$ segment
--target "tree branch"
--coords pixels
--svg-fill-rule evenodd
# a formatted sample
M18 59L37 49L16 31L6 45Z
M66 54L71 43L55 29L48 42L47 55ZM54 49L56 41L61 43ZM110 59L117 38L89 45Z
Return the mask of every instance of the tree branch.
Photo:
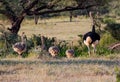
M51 9L56 6L54 5L61 1L62 0L53 0L52 2L44 3L43 2L44 5L36 8L36 9L33 11L38 12L41 10L47 9Z
M55 13L67 11L79 10L91 8L92 7L97 5L90 5L88 6L83 7L79 6L73 6L75 7L70 6L72 7L68 6L60 9L52 10L54 9L49 10L51 9L45 11L39 12L33 11L29 11L27 15L34 15L32 14L40 15L44 14Z
M5 10L0 10L0 13L6 16L7 18L8 16L9 21L10 19L12 23L16 21L17 17L13 10L12 9L9 5L9 3L4 0L0 0L0 2L3 4L1 5L5 7Z
M27 6L24 10L23 12L26 12L33 8L38 2L38 0L35 0Z

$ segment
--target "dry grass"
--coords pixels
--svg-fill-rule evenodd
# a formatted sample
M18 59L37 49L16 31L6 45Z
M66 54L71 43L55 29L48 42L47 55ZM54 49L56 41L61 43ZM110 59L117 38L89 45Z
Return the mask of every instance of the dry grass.
M19 32L20 35L21 33L21 32L25 31L28 37L32 35L33 34L40 34L50 37L57 37L59 39L66 40L70 40L77 39L78 37L77 35L86 33L87 32L91 30L91 21L92 20L88 19L79 18L75 20L74 18L74 22L69 22L68 18L59 19L53 18L55 19L46 19L45 23L44 24L44 20L39 20L39 23L36 25L35 25L33 20L30 21L26 20L24 21L21 28Z
M110 61L112 60L94 59L82 59L78 58L72 59L67 59L64 58L60 59L44 60L36 59L32 60L28 59L4 59L0 60L0 82L115 82L115 75L114 68L115 66L119 66L120 61L116 60Z

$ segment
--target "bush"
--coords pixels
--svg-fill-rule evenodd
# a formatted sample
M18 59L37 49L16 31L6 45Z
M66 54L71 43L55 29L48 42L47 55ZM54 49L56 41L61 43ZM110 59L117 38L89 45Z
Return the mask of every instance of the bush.
M48 49L49 47L54 45L58 46L60 50L59 56L61 57L65 57L66 56L65 53L66 50L72 48L70 49L74 49L75 53L75 57L87 57L88 55L88 50L86 46L84 44L82 38L84 36L80 35L79 36L80 38L78 42L80 44L75 46L70 44L72 42L64 41L60 41L56 44L55 44L55 40L54 38L44 37L44 43L46 47L45 51L46 51L46 52L45 52L41 51L41 45L42 47L41 40L41 36L39 35L33 35L32 37L27 39L27 50L23 55L23 57L28 57L30 53L30 55L34 54L32 55L37 54L35 55L40 56L42 54L46 54ZM110 52L111 51L107 50L107 46L112 43L116 41L110 34L111 33L106 33L104 34L103 34L101 39L100 42L99 46L97 47L98 51L97 50L97 55L101 55L101 54L103 55L110 54ZM7 53L8 51L10 55L11 54L12 54L16 55L12 48L12 43L13 45L16 41L17 42L21 40L17 37L19 36L13 35L9 35L11 34L7 35L7 41L9 48L7 51L7 52L5 51L0 51L0 53L4 54L3 55L0 54L2 56L4 55L4 57ZM5 50L5 47L2 46L6 46L5 45L4 37L0 36L0 46L1 50Z
M12 46L15 42L19 41L18 35L12 34L8 32L4 31L6 30L4 28L2 32L0 29L0 57L5 57L10 54L13 53Z
M117 67L115 67L116 78L116 82L120 82L120 69Z
M99 45L101 47L107 47L111 44L116 42L117 40L114 39L109 32L107 32L101 35L101 39Z
M106 17L101 20L101 21L106 24L112 24L116 22L115 19L107 17Z
M107 48L112 44L117 42L117 40L113 38L109 32L106 32L101 35L101 40L100 40L97 53L99 53L99 55L105 55L103 56L108 55L114 52L110 52L112 51Z
M111 24L107 24L106 30L110 32L111 34L115 39L120 41L120 24L118 23L113 23Z

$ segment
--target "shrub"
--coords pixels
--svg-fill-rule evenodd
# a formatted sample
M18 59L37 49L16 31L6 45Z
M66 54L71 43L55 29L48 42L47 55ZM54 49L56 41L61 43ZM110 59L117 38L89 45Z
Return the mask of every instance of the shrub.
M46 50L45 52L41 51L41 44L42 46L41 40L41 36L39 35L33 35L32 37L27 39L27 53L26 51L23 55L23 57L27 57L33 55L31 54L36 54L38 56L42 54L49 54L46 51L47 51L49 47L55 45L55 41L55 38L44 37L44 43L46 47L45 51ZM72 46L71 46L70 42L66 41L59 41L56 45L57 46L59 47L60 51L60 52L59 56L61 57L65 57L65 52L66 50L71 48L74 49L75 53L75 57L77 57L81 56L86 57L88 56L87 49L87 48L83 43L82 37L84 36L80 35L79 36L80 38L78 42L79 44L80 45ZM2 50L5 50L5 46L4 48L5 44L4 38L1 34L0 39L0 49L1 47L0 55L3 56L4 54L4 57L7 53L8 51L10 55L11 54L15 54L16 55L12 48L12 44L14 44L16 42L20 41L20 39L18 35L16 35L8 34L7 36L7 40L6 38L9 48L6 53L6 51L4 51ZM98 55L104 54L102 55L110 54L110 53L109 49L108 51L106 47L110 44L116 41L110 34L111 33L105 33L104 35L103 33L99 46L96 48L98 48L98 52L97 50ZM1 55L2 52L3 55Z
M58 46L58 47L60 50L59 56L61 57L65 57L65 51L69 48L68 43L69 42L64 41L60 41L57 46Z
M115 19L108 17L106 17L101 20L101 21L106 24L112 24L116 22Z
M120 82L120 69L117 67L115 67L116 78L116 82Z
M110 32L111 34L115 39L120 41L120 24L118 23L113 23L111 24L107 24L106 30Z
M18 35L12 34L8 32L4 29L0 29L0 57L5 57L5 56L10 54L13 53L12 50L13 52L12 48L12 44L13 44L21 39L18 38Z
M103 33L101 36L101 39L99 45L101 47L107 47L111 44L117 41L118 40L116 40L112 37L110 33L106 32L107 33Z
M0 24L0 57L6 57L10 54L14 54L15 53L12 48L13 44L17 43L15 42L20 42L21 40L20 41L20 36L12 33L8 31L7 30L4 25Z
M112 44L117 42L118 41L114 39L109 32L106 32L101 35L101 39L99 43L99 46L97 47L98 49L97 53L100 55L105 55L103 56L108 55L114 52L110 52L112 51L107 48Z
M26 51L30 54L33 53L38 55L45 54L47 53L42 51L46 51L47 51L49 47L54 45L55 41L55 38L54 37L52 38L47 37L43 36L44 42L44 46L45 44L44 50L41 49L43 49L42 46L43 48L42 44L41 35L40 34L38 35L33 34L32 37L27 40L27 47L28 51ZM26 53L26 55L27 55L27 54Z

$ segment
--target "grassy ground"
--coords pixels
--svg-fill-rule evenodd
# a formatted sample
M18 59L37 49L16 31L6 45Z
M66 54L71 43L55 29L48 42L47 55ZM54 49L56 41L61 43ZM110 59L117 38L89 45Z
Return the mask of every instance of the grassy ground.
M90 19L89 18L87 19L81 18L77 18L73 20L75 22L69 22L69 19L67 18L61 18L63 19L57 18L59 19L55 18L53 19L39 20L37 25L35 25L33 20L29 21L25 20L22 25L21 30L20 28L19 34L21 34L21 32L25 31L27 36L29 37L30 36L33 34L40 34L50 37L57 37L58 39L67 40L71 40L79 38L77 36L77 35L86 33L87 32L91 30L91 24L92 24Z
M62 59L52 59L48 60L32 59L1 59L0 62L0 82L116 82L115 76L115 68L116 66L120 67L120 61L118 60L100 59L95 59L91 58L87 59L82 59L78 58L70 59L60 58Z

